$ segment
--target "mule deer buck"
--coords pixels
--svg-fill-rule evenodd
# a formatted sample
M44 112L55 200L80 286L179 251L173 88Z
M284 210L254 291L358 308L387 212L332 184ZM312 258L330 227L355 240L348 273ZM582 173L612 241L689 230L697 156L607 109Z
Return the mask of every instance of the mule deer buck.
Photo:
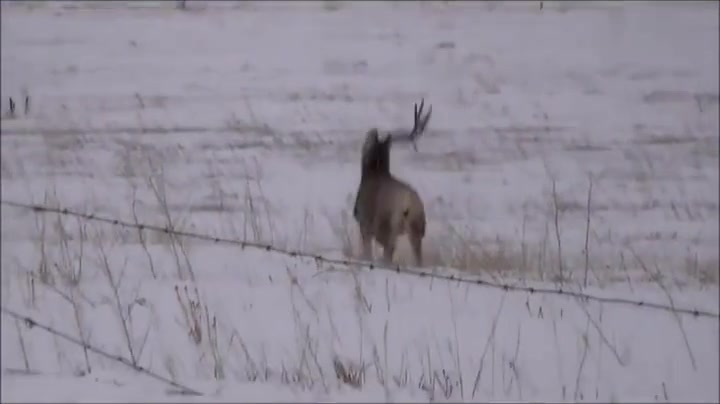
M371 260L372 256L372 240L375 239L383 248L384 259L386 263L391 264L398 237L404 234L408 236L417 265L422 267L422 243L426 228L426 220L423 202L414 188L405 182L393 176L390 172L390 150L393 142L411 142L416 150L415 141L424 131L431 115L432 106L423 117L424 100L422 100L419 109L416 103L414 107L414 125L410 132L390 134L381 139L377 128L373 128L368 131L363 145L361 159L361 178L356 197L353 215L359 227L361 238L363 259Z

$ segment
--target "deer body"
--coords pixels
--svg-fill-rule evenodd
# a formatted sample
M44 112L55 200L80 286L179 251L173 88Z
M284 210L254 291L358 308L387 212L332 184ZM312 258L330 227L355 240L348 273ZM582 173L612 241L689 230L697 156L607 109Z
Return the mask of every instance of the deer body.
M396 246L397 238L402 235L407 235L409 239L417 265L422 265L422 241L425 235L426 221L423 203L417 192L408 184L394 177L389 172L385 175L380 175L376 173L363 177L358 190L354 212L354 216L359 226L362 240L364 258L369 259L372 255L372 249L371 242L373 238L383 247L384 261L391 262Z
M390 135L381 141L377 128L367 132L362 154L360 183L357 193L353 214L360 230L363 258L372 259L372 240L375 239L383 248L383 258L387 263L391 263L398 237L406 234L410 242L417 266L422 266L422 243L426 229L426 219L423 202L414 188L405 182L393 176L390 171L390 150L393 141L403 140L412 141L423 132L429 119L431 110L425 117L421 119L422 103L419 112L415 106L415 126L409 134L401 135Z

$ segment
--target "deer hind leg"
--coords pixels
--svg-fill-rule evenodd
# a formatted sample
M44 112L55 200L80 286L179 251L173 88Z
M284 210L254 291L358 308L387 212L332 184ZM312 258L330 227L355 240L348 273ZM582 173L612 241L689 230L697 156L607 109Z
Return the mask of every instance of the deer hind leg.
M388 214L388 216L381 218L378 223L376 235L376 239L383 248L383 258L386 264L392 264L392 258L395 251L397 236L398 238L397 230L391 221L391 218Z
M383 260L384 260L386 264L392 264L392 258L394 254L395 256L395 239L397 238L390 238L392 239L386 241L383 245Z
M416 265L420 267L423 266L422 250L422 246L423 236L420 234L410 232L409 239L415 258Z
M372 233L369 229L365 228L361 228L360 233L360 239L362 247L361 258L365 260L371 261L373 257L372 256L372 240L373 238Z
M423 261L422 244L425 233L425 224L424 213L423 215L415 218L410 224L409 232L408 236L415 258L417 266L423 266Z
M392 264L392 259L394 254L396 243L396 237L392 237L387 240L383 244L383 258L386 264Z

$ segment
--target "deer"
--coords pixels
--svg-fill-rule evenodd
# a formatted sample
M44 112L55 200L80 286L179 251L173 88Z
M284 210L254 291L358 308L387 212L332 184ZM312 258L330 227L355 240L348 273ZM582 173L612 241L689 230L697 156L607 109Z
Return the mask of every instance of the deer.
M424 133L432 112L432 105L424 116L422 115L424 104L423 98L418 109L417 102L414 106L414 126L409 132L401 131L394 133L388 133L382 139L378 128L371 128L366 134L361 153L361 176L353 210L353 215L359 228L362 247L362 259L372 261L372 239L376 240L383 248L383 261L391 266L398 236L407 235L411 245L416 265L423 266L422 244L426 229L426 218L423 202L416 190L406 182L395 177L390 171L390 151L393 143L411 143L417 152L416 140Z

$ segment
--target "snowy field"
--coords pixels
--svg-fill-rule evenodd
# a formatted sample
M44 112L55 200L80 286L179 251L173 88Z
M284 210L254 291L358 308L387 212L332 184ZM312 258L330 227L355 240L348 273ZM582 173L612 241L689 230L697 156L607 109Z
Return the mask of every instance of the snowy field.
M2 306L203 395L192 395L6 314L2 314L2 401L526 401L682 401L719 401L718 238L719 148L718 3L568 2L444 2L188 2L189 10L176 10L174 2L76 2L2 2L2 149ZM423 98L434 107L430 126L417 148L394 146L391 171L417 188L427 209L426 267L414 270L703 310L711 315L695 316L645 307L518 291L303 258L258 249L109 224L67 214L37 212L5 203L33 204L228 239L241 240L337 259L357 259L358 236L351 209L359 179L360 146L368 128L410 128L413 104ZM413 263L405 243L395 258L400 265Z

